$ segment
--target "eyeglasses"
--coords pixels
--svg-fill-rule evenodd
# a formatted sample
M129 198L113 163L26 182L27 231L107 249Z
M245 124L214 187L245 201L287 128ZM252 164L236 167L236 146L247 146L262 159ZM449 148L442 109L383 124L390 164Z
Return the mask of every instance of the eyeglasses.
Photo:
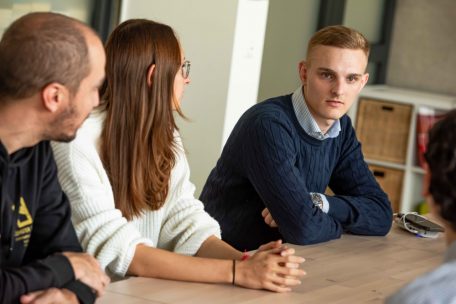
M185 60L181 67L182 71L182 75L184 79L187 79L189 76L190 71L191 63L189 60Z

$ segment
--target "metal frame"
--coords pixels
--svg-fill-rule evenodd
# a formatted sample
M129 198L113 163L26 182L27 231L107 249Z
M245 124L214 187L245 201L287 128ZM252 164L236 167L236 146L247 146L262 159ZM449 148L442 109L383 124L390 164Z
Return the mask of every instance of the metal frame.
M319 16L317 26L317 30L330 25L335 25L343 23L344 14L345 10L346 2L345 0L320 0Z
M102 41L106 41L109 35L114 28L118 24L119 20L120 10L121 4L121 0L94 0L94 6L92 11L91 24L92 28L99 34Z
M378 84L384 84L386 80L387 66L391 41L394 16L396 5L396 0L385 0L383 15L383 23L381 29L381 38L379 42L371 45L371 50L369 58L369 63L374 63L377 67L375 78L373 83ZM317 27L318 30L326 26L339 24L343 24L344 13L346 4L346 0L321 0L320 5L318 22Z

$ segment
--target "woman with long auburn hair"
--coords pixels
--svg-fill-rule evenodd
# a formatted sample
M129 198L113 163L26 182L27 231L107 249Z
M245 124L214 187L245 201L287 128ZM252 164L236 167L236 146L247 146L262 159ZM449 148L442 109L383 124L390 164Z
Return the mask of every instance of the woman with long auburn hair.
M83 248L98 259L102 267L114 278L131 275L200 282L230 283L248 288L261 289L283 292L300 283L299 279L305 272L298 268L304 259L294 255L294 250L283 245L278 241L263 245L252 257L242 253L221 240L219 224L205 212L202 203L194 198L194 186L189 180L189 168L173 114L175 110L181 115L180 104L185 86L189 83L190 62L184 58L182 49L172 29L166 25L143 19L125 21L113 31L106 45L107 59L107 77L102 90L103 105L91 114L80 130L75 140L68 144L53 143L61 183L71 202L75 227Z

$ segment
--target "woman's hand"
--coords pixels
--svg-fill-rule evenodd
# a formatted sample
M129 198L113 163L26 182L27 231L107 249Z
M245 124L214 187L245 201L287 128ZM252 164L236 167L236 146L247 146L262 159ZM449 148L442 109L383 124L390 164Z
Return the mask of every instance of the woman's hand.
M259 251L265 251L276 248L283 248L284 250L288 248L287 246L283 245L282 244L282 240L278 239L280 240L272 241L270 242L262 245L256 250Z
M299 269L300 264L304 262L304 258L294 255L295 251L293 248L288 248L285 246L277 246L282 243L279 241L269 243L261 246L258 251L245 261L236 261L235 268L235 273L234 284L253 289L266 289L277 292L284 292L291 291L291 287L301 284L299 278L307 274L301 269Z

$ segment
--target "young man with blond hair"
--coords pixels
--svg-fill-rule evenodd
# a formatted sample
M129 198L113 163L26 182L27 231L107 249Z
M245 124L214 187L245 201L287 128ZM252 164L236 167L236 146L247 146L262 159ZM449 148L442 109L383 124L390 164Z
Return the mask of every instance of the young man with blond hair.
M311 244L338 238L344 231L357 234L372 235L385 235L389 231L392 221L392 210L386 194L382 191L365 162L350 119L346 113L368 80L366 70L370 45L361 33L343 26L330 26L318 31L309 42L306 59L299 63L299 74L302 84L293 94L273 98L253 106L241 117L231 134L215 167L209 176L200 198L205 204L205 209L221 223L223 239L238 249L252 249L265 242L279 238L294 244ZM328 186L335 194L330 196L323 194Z

